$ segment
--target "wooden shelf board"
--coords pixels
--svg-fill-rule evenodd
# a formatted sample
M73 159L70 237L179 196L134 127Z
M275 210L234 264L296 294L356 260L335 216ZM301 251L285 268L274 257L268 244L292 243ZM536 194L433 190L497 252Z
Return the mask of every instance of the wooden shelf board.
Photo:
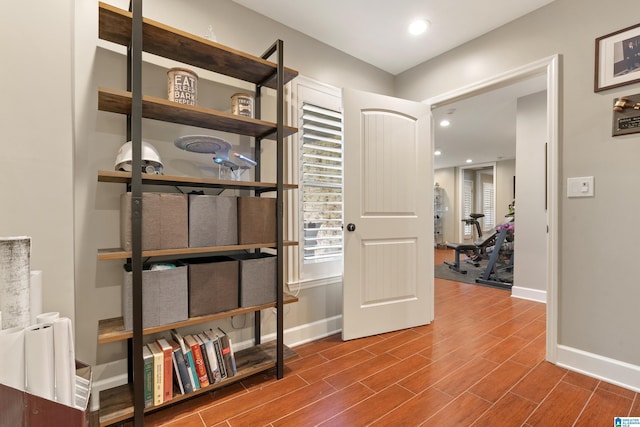
M271 303L265 304L259 306L243 307L209 315L190 318L184 321L174 323L151 328L147 328L142 331L144 335L159 333L175 328L181 328L226 318L242 314L266 309L275 307L275 302ZM98 327L98 343L101 344L125 340L133 337L132 331L125 331L123 317L118 317L107 319L99 320ZM297 297L285 293L284 298L284 304L290 304L298 301Z
M144 51L163 57L228 76L272 88L276 87L276 64L267 60L238 51L217 43L188 33L143 17L143 47ZM132 13L101 2L99 2L99 38L124 46L129 46L131 38L132 18ZM284 67L284 80L285 84L297 76L298 72L289 68Z
M150 250L142 252L142 258L153 257L197 255L212 253L229 252L265 248L274 248L278 245L274 242L266 242L264 243L224 246L189 248L182 248L159 250ZM98 250L98 260L105 261L132 258L132 253L121 248L107 248ZM293 241L286 241L282 246L297 246L299 242Z
M199 187L215 188L234 189L261 190L273 191L277 188L275 183L244 181L221 180L213 178L163 175L142 173L142 183L146 185L161 185L176 186ZM109 183L130 183L132 176L131 172L103 170L98 170L98 181ZM285 184L284 188L288 190L299 188L294 184Z
M277 127L275 123L257 119L236 115L198 106L192 106L181 104L165 99L149 96L142 96L142 117L145 118L215 130L254 137L259 137L267 139L275 139ZM113 88L99 87L98 110L122 114L131 114L132 92ZM283 136L285 137L295 134L298 129L290 126L283 126Z
M174 395L173 399L161 405L145 409L145 412L153 411L161 408L225 386L243 379L260 372L273 368L276 364L276 344L274 340L235 353L237 369L237 375L223 381L184 395ZM100 426L103 427L132 418L134 413L133 406L133 387L130 383L100 392ZM294 351L284 346L284 358L288 359L297 356Z

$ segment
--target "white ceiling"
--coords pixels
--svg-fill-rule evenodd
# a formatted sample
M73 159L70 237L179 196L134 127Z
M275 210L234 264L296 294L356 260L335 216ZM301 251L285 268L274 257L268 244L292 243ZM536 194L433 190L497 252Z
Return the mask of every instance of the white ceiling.
M553 0L359 0L232 0L237 3L390 73L396 75L524 15L549 3ZM545 90L547 80L543 77L532 79L463 100L433 110L435 129L435 145L444 153L434 159L435 169L455 166L466 165L465 160L469 158L476 164L515 158L516 102L518 97ZM423 35L417 37L408 35L407 27L414 18L425 18L432 24ZM451 126L445 129L436 125L444 114L450 117ZM456 111L452 114L448 114L452 108Z
M540 75L449 104L433 109L434 142L435 148L443 153L434 157L434 165L435 169L466 165L466 159L472 159L472 165L494 162L501 160L514 159L516 155L516 116L517 98L546 90L546 75ZM439 122L445 117L452 123L447 127L440 127Z
M396 75L425 61L484 34L547 4L554 0L388 0L232 0L235 2L392 74ZM428 30L420 36L411 36L407 30L409 23L416 18L427 19L431 24Z

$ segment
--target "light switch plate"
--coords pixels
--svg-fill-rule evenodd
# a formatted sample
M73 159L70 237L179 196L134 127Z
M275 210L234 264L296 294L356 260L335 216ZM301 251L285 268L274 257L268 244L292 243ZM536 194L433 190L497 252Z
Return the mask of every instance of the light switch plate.
M567 197L571 198L578 197L594 197L594 176L589 176L587 177L575 177L567 179Z

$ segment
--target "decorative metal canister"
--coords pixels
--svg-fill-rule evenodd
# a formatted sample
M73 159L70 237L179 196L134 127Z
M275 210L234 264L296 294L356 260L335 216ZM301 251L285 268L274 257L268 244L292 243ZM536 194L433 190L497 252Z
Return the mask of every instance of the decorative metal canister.
M231 96L232 102L232 114L253 118L254 116L253 112L254 106L254 101L253 97L249 94L245 93L237 93Z
M197 101L197 87L198 77L196 73L188 69L182 68L172 68L167 71L168 81L168 99L171 101L188 105L196 105Z

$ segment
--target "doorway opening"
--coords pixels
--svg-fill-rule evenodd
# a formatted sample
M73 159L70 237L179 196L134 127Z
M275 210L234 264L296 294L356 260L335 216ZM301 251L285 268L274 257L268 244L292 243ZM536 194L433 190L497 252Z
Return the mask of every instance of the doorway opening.
M543 130L544 166L537 176L530 178L544 183L544 220L546 227L546 235L543 244L543 261L546 265L544 276L544 287L540 289L519 289L517 294L513 291L512 296L546 302L546 340L546 359L553 363L556 359L557 337L557 278L558 234L556 230L558 219L558 84L559 76L558 65L559 57L555 55L485 81L459 89L425 101L432 106L432 115L435 128L439 126L440 118L437 113L442 112L451 125L446 129L452 129L454 119L466 103L489 96L509 87L536 82L542 82L541 90L546 91L545 104L546 126ZM513 141L513 156L489 151L487 145L480 142L480 126L470 129L475 137L459 147L458 154L464 157L463 161L447 164L443 156L448 150L434 128L431 148L441 153L434 160L434 181L443 186L443 180L454 179L454 194L446 198L456 206L450 206L448 210L451 214L450 221L455 221L454 212L462 213L461 207L464 183L455 183L462 179L455 173L442 173L441 169L456 168L460 170L470 162L495 162L499 165L501 161L512 159L515 165L515 137ZM446 224L444 228L445 241L463 242L464 230L455 233L455 227L449 226L450 233L447 239ZM496 200L501 179L496 176L499 172L494 173ZM496 206L495 219L501 216L500 209L507 208L497 201ZM495 102L488 102L484 100L481 105L487 110L495 106ZM514 199L525 197L526 195L511 191ZM510 185L515 188L515 166ZM526 180L530 177L520 176L518 182ZM503 128L508 124L503 116Z

